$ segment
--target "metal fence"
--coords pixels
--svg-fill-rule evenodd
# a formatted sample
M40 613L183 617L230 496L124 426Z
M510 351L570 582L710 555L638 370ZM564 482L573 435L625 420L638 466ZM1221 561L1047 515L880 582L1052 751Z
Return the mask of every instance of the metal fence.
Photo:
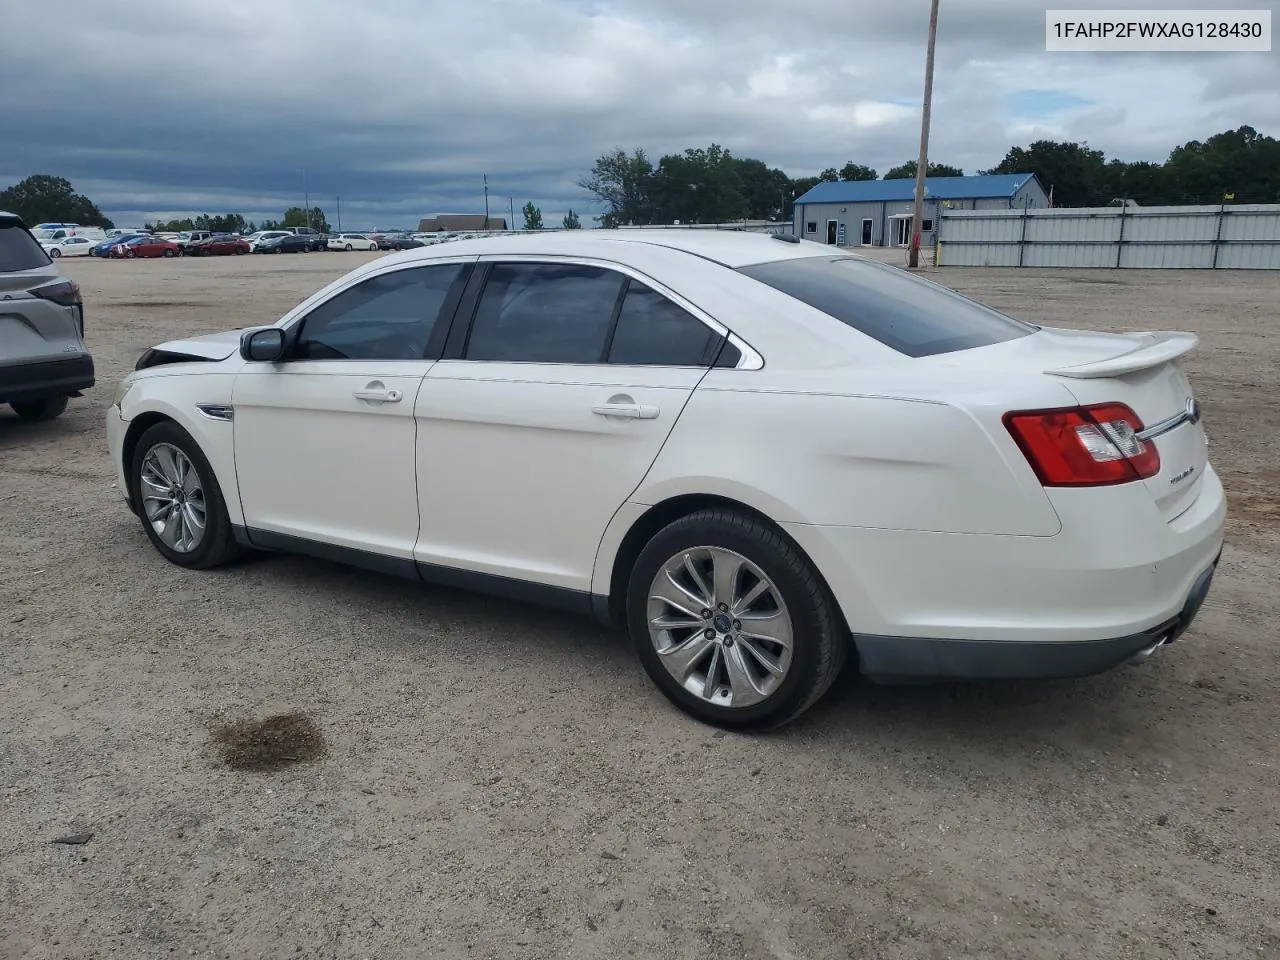
M941 266L1239 269L1280 269L1280 204L1226 204L1205 206L1069 208L1010 210L941 210L935 262Z

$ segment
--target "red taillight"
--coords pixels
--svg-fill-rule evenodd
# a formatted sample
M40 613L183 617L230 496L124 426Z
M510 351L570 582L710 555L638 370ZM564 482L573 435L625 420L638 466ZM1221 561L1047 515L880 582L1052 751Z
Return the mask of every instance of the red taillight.
M1127 406L1118 402L1079 407L1007 413L1003 420L1044 486L1093 486L1130 482L1155 475L1160 469L1159 453L1152 443L1139 440L1136 435L1144 429L1141 419Z
M77 284L71 281L59 281L30 289L30 293L34 296L54 302L64 306L82 306L81 291Z

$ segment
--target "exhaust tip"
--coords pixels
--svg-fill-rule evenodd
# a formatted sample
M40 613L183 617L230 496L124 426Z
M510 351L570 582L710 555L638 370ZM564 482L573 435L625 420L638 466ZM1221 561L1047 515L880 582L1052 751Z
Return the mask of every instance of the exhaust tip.
M1157 650L1168 642L1169 636L1165 635L1151 645L1138 651L1127 661L1130 666L1139 666L1145 663Z

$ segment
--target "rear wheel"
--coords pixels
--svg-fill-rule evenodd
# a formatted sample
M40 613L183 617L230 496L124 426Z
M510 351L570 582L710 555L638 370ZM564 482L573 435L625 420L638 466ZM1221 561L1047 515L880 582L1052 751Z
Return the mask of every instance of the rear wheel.
M53 259L57 259L61 257L61 250L55 247L49 250L49 256Z
M234 540L223 496L211 467L197 444L185 430L171 422L161 422L145 431L137 444L130 469L131 486L147 536L159 552L172 563L194 569L204 569L220 565L238 556L241 550Z
M175 251L166 248L163 252L163 256L166 258L171 258L175 256Z
M9 404L19 418L29 421L45 421L55 419L67 409L69 397L62 396L29 401L17 401Z
M648 675L674 704L698 719L723 727L760 729L782 726L810 708L829 688L845 662L848 637L832 597L811 563L780 531L744 512L709 508L673 522L651 538L634 565L628 586L627 615L629 630Z
M346 245L345 243L345 250L348 252L352 251L353 248L351 243L347 243Z

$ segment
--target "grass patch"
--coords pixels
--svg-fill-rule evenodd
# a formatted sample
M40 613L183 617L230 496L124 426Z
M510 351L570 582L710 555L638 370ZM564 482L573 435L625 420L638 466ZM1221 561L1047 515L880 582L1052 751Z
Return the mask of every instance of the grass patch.
M232 769L265 771L281 769L299 763L316 760L325 754L326 746L323 735L317 725L302 712L275 715L261 720L242 720L214 728L213 737L223 762Z

